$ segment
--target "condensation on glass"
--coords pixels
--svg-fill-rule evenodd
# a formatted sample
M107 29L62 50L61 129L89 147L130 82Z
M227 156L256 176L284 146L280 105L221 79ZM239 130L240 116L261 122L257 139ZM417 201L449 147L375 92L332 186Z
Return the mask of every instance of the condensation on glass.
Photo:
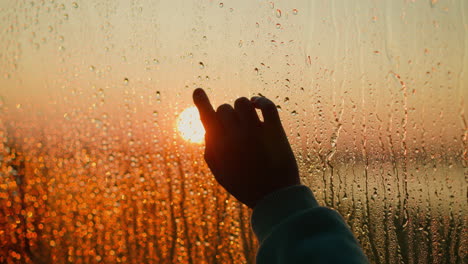
M215 103L231 102L239 96L264 95L276 101L301 168L302 181L313 189L320 203L335 208L344 216L373 263L462 263L467 258L467 183L466 179L467 141L466 99L468 83L468 2L463 0L361 1L271 1L122 1L7 0L0 3L0 259L4 263L253 263L257 244L249 226L249 212L216 184L202 159L203 145L183 140L176 129L177 116L191 105L191 93L196 86L206 88Z

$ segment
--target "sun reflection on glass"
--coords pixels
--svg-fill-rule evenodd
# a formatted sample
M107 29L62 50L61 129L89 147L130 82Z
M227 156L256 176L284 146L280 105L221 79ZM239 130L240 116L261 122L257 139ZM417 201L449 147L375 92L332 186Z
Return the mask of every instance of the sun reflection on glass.
M186 141L199 144L203 142L205 133L205 131L200 119L198 111L195 107L190 107L182 111L177 120L177 128L182 138Z

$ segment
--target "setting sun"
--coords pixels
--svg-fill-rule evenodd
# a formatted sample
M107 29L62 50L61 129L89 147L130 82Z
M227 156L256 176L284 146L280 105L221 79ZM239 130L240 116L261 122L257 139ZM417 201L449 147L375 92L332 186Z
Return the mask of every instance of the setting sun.
M179 116L177 122L177 128L182 138L189 142L198 143L202 143L205 135L205 131L200 119L198 110L194 107L189 107L183 111Z

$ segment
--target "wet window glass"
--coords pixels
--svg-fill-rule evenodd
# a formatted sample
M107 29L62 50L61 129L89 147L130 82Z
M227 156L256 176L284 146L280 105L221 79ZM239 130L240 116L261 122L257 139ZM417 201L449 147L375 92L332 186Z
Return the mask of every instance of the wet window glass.
M300 167L301 180L313 190L320 203L338 210L344 217L373 263L461 263L466 259L467 183L466 179L467 143L466 99L468 83L468 2L463 0L361 1L306 1L188 1L110 0L80 1L47 0L27 1L5 0L0 2L0 255L1 263L254 263L257 242L250 228L250 211L217 185L203 159L203 132L190 95L196 87L203 87L216 105L233 101L240 96L263 95L275 100Z

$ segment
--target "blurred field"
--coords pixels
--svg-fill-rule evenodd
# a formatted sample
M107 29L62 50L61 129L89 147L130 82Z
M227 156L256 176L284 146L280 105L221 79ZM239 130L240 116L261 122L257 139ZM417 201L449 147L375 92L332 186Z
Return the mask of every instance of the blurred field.
M159 124L153 124L155 131L139 129L123 132L110 118L100 123L87 126L73 122L51 121L46 125L36 119L29 122L3 120L1 129L0 226L0 261L7 263L253 263L257 244L249 226L249 210L227 195L214 181L202 159L203 145L186 143L173 131L157 131ZM311 186L321 204L331 206L342 213L374 263L462 263L466 255L466 191L461 164L454 161L450 164L439 162L443 159L424 161L401 157L364 165L361 159L337 158L324 163L317 160L303 161L301 153L297 153L303 182Z

